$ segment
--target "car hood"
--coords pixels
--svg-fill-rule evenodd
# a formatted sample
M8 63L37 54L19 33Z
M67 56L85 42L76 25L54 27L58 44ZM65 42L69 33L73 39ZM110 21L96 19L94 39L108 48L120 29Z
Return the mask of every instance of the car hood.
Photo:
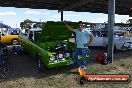
M114 40L117 41L123 41L132 42L132 38L130 37L126 37L122 36L120 37L114 37Z
M57 22L49 21L47 22L45 23L47 24L43 24L42 27L42 32L40 36L40 40L44 41L45 40L57 40L61 39L62 40L69 39L69 38L71 34L71 32L69 32L67 28L63 22ZM73 29L76 28L77 28L77 23L73 22L65 22L73 28Z

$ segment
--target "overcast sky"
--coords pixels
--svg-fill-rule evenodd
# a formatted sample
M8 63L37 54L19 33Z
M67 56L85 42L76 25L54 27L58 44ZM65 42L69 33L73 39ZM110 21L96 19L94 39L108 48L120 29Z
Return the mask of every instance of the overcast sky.
M50 21L60 21L61 19L60 14L57 10L53 10L39 9L34 9L22 8L6 7L0 7L0 22L4 22L3 23L8 25L12 27L12 28L16 28L16 27L20 28L20 22L22 22L26 19L29 19L33 21L43 21L41 22ZM78 12L64 11L64 20L71 21L72 21L76 22L81 20L82 21L96 23L102 23L107 22L108 18L108 15L107 14L97 13L82 12ZM115 15L115 22L117 23L121 23L121 22L125 23L130 17L127 15Z

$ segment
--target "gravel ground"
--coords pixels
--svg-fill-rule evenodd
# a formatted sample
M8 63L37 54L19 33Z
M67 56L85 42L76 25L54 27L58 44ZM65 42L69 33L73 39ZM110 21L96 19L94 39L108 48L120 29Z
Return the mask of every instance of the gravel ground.
M26 77L34 76L38 73L37 68L37 61L31 57L31 56L27 54L19 55L15 55L11 54L11 52L12 46L8 46L8 57L7 61L8 65L8 73L6 75L6 79L8 79L8 80L13 78L17 78Z
M38 75L37 60L33 59L32 56L28 55L29 54L17 55L13 55L11 54L11 50L12 46L9 46L8 49L8 73L6 75L6 79L10 79L14 78L25 77L34 76ZM87 63L94 64L98 63L96 61L96 56L102 52L105 52L105 50L97 47L92 48L94 47L90 48L90 57L88 61L90 61ZM51 71L52 72L54 72L53 68ZM63 67L62 68L63 70ZM60 69L61 71L61 68Z
M27 77L36 77L34 76L38 75L37 60L33 59L32 56L28 55L29 54L17 55L12 55L11 52L12 46L8 46L8 61L7 59L8 63L8 73L6 75L6 79L8 80L16 78ZM96 55L99 54L99 53L105 51L99 48L95 48L97 49L93 48L89 49L93 52L89 53L92 55L90 55L91 59L90 57L89 62L91 64L93 63L94 64L96 63L95 60ZM53 68L50 72L54 72ZM60 69L61 71L61 68Z

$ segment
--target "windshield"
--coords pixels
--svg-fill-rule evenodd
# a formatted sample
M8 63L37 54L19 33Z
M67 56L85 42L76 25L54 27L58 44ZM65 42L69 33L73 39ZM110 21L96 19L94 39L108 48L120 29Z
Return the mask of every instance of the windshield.
M40 31L30 31L29 35L28 39L29 37L29 40L35 42L39 37L41 33L41 29Z
M115 32L114 35L120 36L124 36L124 32Z
M14 30L9 33L12 35L18 35L19 33L18 34L17 30Z
M108 36L108 32L106 31L91 31L91 33L92 33L94 37L107 37ZM115 31L114 34L114 36L124 36L124 32L120 31Z
M38 39L42 31L42 30L38 31L35 31L34 34L35 35L34 38L35 41Z
M91 33L92 33L94 37L107 37L108 33L105 31L91 31Z
M2 35L3 36L8 35L8 29L6 28L1 28L0 31Z

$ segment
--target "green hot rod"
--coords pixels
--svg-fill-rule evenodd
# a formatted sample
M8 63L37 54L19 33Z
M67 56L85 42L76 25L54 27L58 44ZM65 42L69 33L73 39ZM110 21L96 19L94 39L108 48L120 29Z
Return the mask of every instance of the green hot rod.
M18 40L21 42L25 50L35 58L39 59L38 60L38 66L40 70L43 70L45 68L52 68L67 65L73 64L72 56L76 47L75 43L71 42L69 42L69 38L71 35L67 28L63 22L57 22L49 21L41 27L43 28L41 29L37 29L39 28L34 29L30 29L30 32L26 36L24 35L19 36ZM77 28L77 24L74 22L68 22L69 25L74 28Z

